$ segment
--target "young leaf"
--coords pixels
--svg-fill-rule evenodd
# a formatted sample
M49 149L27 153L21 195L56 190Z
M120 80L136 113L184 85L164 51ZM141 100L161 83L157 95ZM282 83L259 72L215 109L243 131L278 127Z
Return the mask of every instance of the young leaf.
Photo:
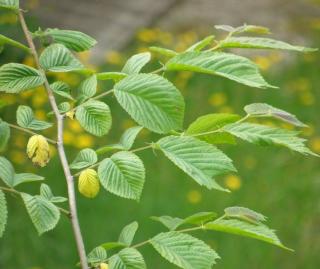
M301 46L295 46L285 42L272 39L268 38L254 37L231 37L224 40L219 43L219 48L244 48L265 49L273 49L286 50L302 52L310 52L318 50L316 49L303 47Z
M251 116L258 117L273 117L296 126L301 127L306 127L306 125L299 120L298 120L296 116L283 110L279 109L267 104L263 103L252 103L254 104L246 105L244 109L247 114Z
M106 190L117 195L121 197L130 199L139 200L143 189L145 178L145 171L143 163L138 156L130 152L121 151L116 153L109 158L107 158L99 165L98 172L99 178L101 183Z
M249 25L245 24L245 25L237 27L233 27L228 25L216 25L215 27L216 29L226 31L233 34L249 33L262 34L270 34L270 30L268 28L261 26L253 25Z
M79 192L83 195L88 198L95 198L98 194L100 190L100 186L98 176L96 171L92 169L87 169L83 171L80 174L78 182L78 186Z
M257 225L244 221L233 219L228 220L222 219L205 224L205 229L218 231L249 237L259 240L287 249L281 242L276 235L274 231L269 228L265 225L261 224Z
M87 259L88 257L88 264L89 262L92 266L96 266L103 262L107 260L107 254L106 250L102 247L100 246L95 248L89 253Z
M69 110L70 112L71 107L69 103L67 102L63 102L58 105L58 109L60 114L67 113Z
M214 146L203 141L200 141L192 137L183 137L169 136L161 139L157 142L157 144L164 154L175 164L182 170L191 177L199 184L205 186L209 189L215 189L223 191L229 191L222 187L215 181L213 177L225 173L236 170L232 163L232 160L228 158L225 154Z
M167 133L172 130L181 129L183 121L185 104L182 96L175 86L162 77L154 74L137 74L128 76L115 85L115 96L120 104L130 115L133 119L141 125L157 133Z
M96 75L92 75L92 76L82 82L79 87L78 92L77 100L81 103L85 101L95 95L97 90L97 79Z
M224 213L225 211L225 216L229 218L238 218L241 220L247 221L252 223L255 224L259 224L262 222L266 221L266 217L263 215L250 209L242 207L234 206L236 207L231 207L225 208Z
M189 47L186 51L186 52L195 51L200 51L204 48L210 45L214 39L214 37L215 36L211 35L204 38L204 39L200 41Z
M0 91L3 91L7 93L19 93L25 90L39 86L43 84L44 80L43 75L37 70L31 67L22 64L12 63L8 63L10 64L5 64L0 67Z
M67 198L58 196L54 196L52 192L50 187L49 186L45 184L41 184L40 189L40 196L41 196L49 201L53 203L60 203L64 202L68 200Z
M184 269L211 269L216 260L220 258L217 253L202 241L190 235L172 231L172 232L161 233L151 239L151 244L161 256L170 262Z
M4 192L0 189L0 238L2 237L5 230L6 225L7 221L7 214L8 216L7 205L6 200Z
M25 183L31 182L40 181L44 180L44 177L35 174L29 173L19 173L21 174L16 174L14 175L13 184L14 187L20 184Z
M94 164L99 160L95 151L89 148L87 148L80 151L74 160L70 165L70 168L73 169L80 169L85 168Z
M178 53L176 51L165 48L154 46L148 48L151 50L149 51L154 52L168 57L172 57L177 55Z
M277 145L284 146L292 150L300 153L306 155L311 155L318 156L304 145L305 139L298 137L297 138L298 132L289 130L271 127L265 126L259 124L247 123L236 123L227 125L222 129L231 134L249 142L259 145Z
M151 54L148 52L143 52L145 53L140 53L132 56L126 63L121 72L124 73L131 75L129 74L136 74L140 73L141 69L149 62L151 58Z
M27 154L34 164L38 165L41 167L45 167L50 160L50 150L49 145L46 139L46 138L41 135L33 135L29 140L27 146Z
M186 52L176 56L168 61L166 64L166 69L173 71L191 71L221 76L226 78L248 86L260 88L276 88L266 82L259 72L257 65L248 59L244 57L228 53L216 52Z
M5 148L9 140L11 132L10 129L9 125L5 122L0 119L0 152Z
M50 87L54 93L70 100L71 100L75 99L71 96L70 92L71 92L70 86L67 83L60 81L58 81L51 84Z
M34 118L34 114L31 108L30 107L21 105L21 106L18 107L17 114L16 116L18 125L24 128L35 130L43 130L51 127L52 125L53 124L44 121L38 120Z
M225 132L220 132L209 134L199 136L199 134L215 131L221 128L227 124L233 123L239 120L240 116L234 114L217 113L213 114L209 114L202 116L198 118L192 123L191 123L186 131L186 135L195 136L199 139L207 142L211 144L219 144L224 143L231 144L235 144L236 142L233 136Z
M73 51L80 52L88 50L94 46L95 44L96 46L97 41L88 35L78 31L69 30L51 29L47 29L44 34L47 35L51 36L54 42L62 44L66 47Z
M124 227L120 234L118 241L119 242L127 246L129 246L131 245L134 238L135 234L138 229L139 226L137 222L133 222L128 225Z
M19 0L0 0L0 7L3 8L15 10L18 10L19 8Z
M101 247L105 248L104 249L108 251L109 250L119 248L123 248L127 247L126 245L118 242L108 242L101 244Z
M25 193L21 193L21 196L25 204L28 213L36 229L40 235L48 231L53 229L57 224L60 218L60 212L58 208L52 203L45 199L41 196L32 196Z
M12 187L14 186L14 178L15 172L13 167L11 163L5 158L1 156L0 157L0 177L7 186Z
M40 57L40 63L43 68L47 71L56 72L66 72L80 70L85 68L64 45L58 44L53 44L46 48L42 53Z
M146 269L146 265L144 260L143 257L139 251L133 248L125 248L115 255L110 258L109 267L111 269Z
M110 109L108 105L100 101L93 100L89 100L80 106L76 111L76 118L84 129L90 133L97 136L101 136L107 134L111 127L112 123L112 119Z
M182 225L183 219L175 217L167 216L162 216L158 217L156 216L152 216L151 219L155 221L157 221L161 223L170 230L172 231L176 229L181 225Z
M127 74L120 72L103 72L101 73L97 73L96 75L98 80L113 80L113 81L117 82L126 77L127 75Z
M5 36L0 34L0 46L2 46L8 44L15 47L22 49L28 52L30 52L30 49L26 46L21 43L14 40ZM0 0L0 4L1 6L1 2Z

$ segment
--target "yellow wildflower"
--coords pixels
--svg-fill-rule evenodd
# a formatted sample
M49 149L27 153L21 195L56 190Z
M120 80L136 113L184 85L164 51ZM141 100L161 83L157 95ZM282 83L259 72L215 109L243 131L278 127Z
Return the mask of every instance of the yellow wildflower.
M197 204L201 202L202 198L202 194L197 190L192 190L187 193L187 199L190 203L195 204Z
M225 184L227 188L230 188L228 189L235 191L233 190L238 190L241 186L241 180L238 176L234 175L228 175L225 179Z
M106 61L111 64L118 65L122 64L123 62L123 58L121 54L119 52L115 51L109 51L106 55Z
M216 92L218 93L214 93L210 96L209 100L209 104L213 106L219 106L224 105L227 101L227 97L224 93L220 92Z
M92 169L87 169L83 171L82 171L79 177L78 188L80 193L86 197L88 198L92 198L96 197L99 192L100 188L100 186L98 176L96 171Z
M317 153L320 153L320 137L317 137L313 138L310 142L310 146L313 151Z
M81 134L76 136L73 142L74 146L76 146L78 148L83 148L92 147L94 143L94 139L90 135L86 134Z

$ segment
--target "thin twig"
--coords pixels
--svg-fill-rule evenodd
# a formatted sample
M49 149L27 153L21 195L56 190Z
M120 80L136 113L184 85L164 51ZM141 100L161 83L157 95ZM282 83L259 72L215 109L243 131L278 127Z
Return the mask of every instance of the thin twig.
M75 193L74 182L73 177L70 170L64 148L63 139L63 117L60 113L53 93L49 85L49 83L45 74L45 70L41 67L38 54L30 32L25 21L24 16L21 10L19 10L18 14L21 25L27 41L31 50L37 67L39 71L43 74L44 80L44 85L46 89L51 106L56 118L57 122L57 146L60 159L66 179L68 192L68 197L70 212L70 217L72 225L74 235L80 260L81 268L84 269L89 269L87 259L85 248L81 232L78 218L77 213Z

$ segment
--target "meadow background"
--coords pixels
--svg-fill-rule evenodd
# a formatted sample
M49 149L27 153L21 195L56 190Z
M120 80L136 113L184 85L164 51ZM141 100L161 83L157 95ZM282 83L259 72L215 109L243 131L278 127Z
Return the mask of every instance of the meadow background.
M122 227L136 219L140 226L135 241L140 242L164 229L161 225L150 220L150 216L168 215L182 217L201 211L214 211L222 214L224 207L238 205L251 208L269 217L268 226L275 228L284 243L296 251L291 253L263 243L248 239L220 233L198 233L223 257L214 268L221 269L247 268L252 269L315 269L320 265L320 180L319 159L302 156L277 147L259 147L239 141L238 146L223 146L224 151L233 159L239 173L218 178L220 182L234 192L227 194L202 188L171 164L159 153L155 156L151 150L138 153L145 163L147 172L145 188L140 203L118 198L102 189L98 197L93 201L78 195L78 207L81 226L88 251L100 243L116 240ZM166 75L184 93L187 107L186 111L185 126L203 114L220 112L244 114L243 107L247 104L255 102L265 102L293 113L310 126L302 130L302 135L309 140L308 144L314 152L320 153L320 123L319 110L320 104L319 77L320 53L300 54L268 51L255 53L249 55L261 68L264 75L270 83L279 86L279 90L263 90L245 87L217 77L184 72ZM36 232L22 204L13 197L8 196L9 210L9 220L6 232L0 242L0 268L7 269L68 269L76 267L77 257L71 229L68 219L63 217L55 230L38 237ZM120 51L111 50L103 52L103 63L93 66L99 71L119 71L128 57L134 53L144 51L151 45L159 45L180 51L211 32L189 29L172 32L157 28L143 28L138 30L130 43ZM65 137L69 159L73 159L79 150L85 147L96 147L116 142L123 131L134 124L111 96L106 98L114 118L112 130L108 136L98 139L84 132L77 122L67 119ZM57 195L66 196L66 185L56 152L52 147L52 160L45 169L35 168L27 158L25 151L28 135L14 131L9 148L0 154L10 159L20 172L35 172L46 177L46 181ZM19 104L27 104L33 107L39 119L49 119L46 92L41 88L26 92L19 96L0 94L0 117L9 122L15 122L14 112ZM296 26L291 29L306 36L313 47L320 47L320 19L309 20L308 24ZM21 31L14 16L10 13L0 12L0 32L11 37L22 39ZM175 268L155 253L151 246L141 248L150 269ZM8 47L0 55L0 64L11 61L33 65L33 60L19 51ZM61 74L51 79L59 78L72 85L75 93L82 77L74 74ZM138 137L136 147L156 140L157 136L145 130ZM86 64L92 66L89 53L83 53L78 56ZM19 189L38 192L39 185L35 183ZM147 69L152 70L159 66L157 55ZM39 20L34 15L28 22L35 28ZM112 84L100 84L100 90L110 89ZM55 137L54 128L44 132L48 136Z

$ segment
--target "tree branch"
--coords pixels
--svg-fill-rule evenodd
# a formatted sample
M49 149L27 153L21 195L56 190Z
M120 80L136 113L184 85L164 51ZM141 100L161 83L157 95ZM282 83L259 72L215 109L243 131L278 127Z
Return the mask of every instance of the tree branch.
M77 213L75 194L75 190L74 186L73 177L70 170L65 152L63 142L63 117L60 113L54 96L44 71L39 62L39 57L32 38L25 21L24 16L20 9L18 13L19 18L22 28L38 69L43 75L45 79L44 85L46 89L50 103L56 118L57 122L57 146L60 159L66 179L68 192L68 197L70 212L70 217L74 234L75 239L82 269L89 269L87 261L85 249L78 218Z

